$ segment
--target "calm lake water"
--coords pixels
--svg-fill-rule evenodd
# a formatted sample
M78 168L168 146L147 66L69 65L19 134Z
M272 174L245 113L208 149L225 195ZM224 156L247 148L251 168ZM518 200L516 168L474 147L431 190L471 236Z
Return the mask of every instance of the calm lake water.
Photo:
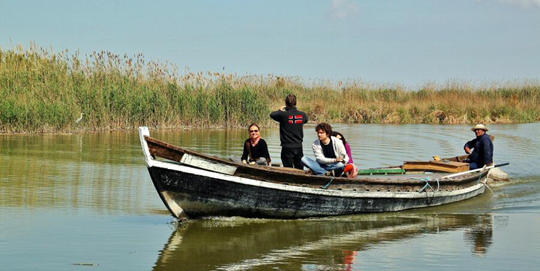
M214 218L176 224L158 197L145 166L137 135L133 132L123 132L71 135L0 136L0 270L539 270L540 262L540 123L512 125L490 125L490 134L495 136L495 159L496 163L511 162L510 166L503 168L513 179L508 183L492 185L493 192L467 201L440 207L394 213L297 220L275 220L232 218ZM336 125L335 129L345 134L352 147L354 160L362 168L400 164L404 161L430 159L434 154L442 157L462 154L462 145L475 136L469 126L399 125ZM150 131L153 137L217 156L241 155L243 141L249 136L246 130ZM279 131L262 129L274 162L279 162ZM305 127L304 153L312 157L311 144L316 137L313 124Z

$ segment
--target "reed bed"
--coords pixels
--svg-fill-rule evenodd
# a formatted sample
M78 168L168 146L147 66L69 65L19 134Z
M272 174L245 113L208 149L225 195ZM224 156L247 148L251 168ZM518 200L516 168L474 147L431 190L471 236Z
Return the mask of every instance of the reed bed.
M0 49L0 133L97 131L101 130L132 129L142 125L159 128L202 127L242 127L256 121L264 125L276 125L269 117L270 112L282 106L286 95L292 92L298 96L300 110L305 110L312 122L349 123L420 123L443 124L478 123L517 123L540 121L540 83L537 79L499 83L491 82L476 85L469 82L451 82L443 84L428 83L419 89L409 89L403 86L388 84L370 84L357 80L342 81L318 80L306 81L298 77L264 76L227 74L218 72L193 72L186 68L181 71L175 66L167 62L145 61L143 55L123 56L103 51L81 57L78 52L71 53L66 50L56 53L51 49L44 49L33 44L25 50L20 44L11 49ZM84 113L83 121L76 123L79 113Z

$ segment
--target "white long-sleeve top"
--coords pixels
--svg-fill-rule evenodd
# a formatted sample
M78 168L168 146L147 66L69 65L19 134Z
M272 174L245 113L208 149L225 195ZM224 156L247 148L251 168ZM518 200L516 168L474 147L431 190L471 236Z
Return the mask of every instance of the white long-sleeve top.
M316 139L312 145L313 150L316 161L320 164L331 164L336 163L336 162L335 158L329 158L325 157L322 148L320 139ZM340 157L340 156L344 157L344 159L343 164L347 164L349 160L349 156L347 155L346 150L341 140L333 136L331 136L331 140L336 157Z

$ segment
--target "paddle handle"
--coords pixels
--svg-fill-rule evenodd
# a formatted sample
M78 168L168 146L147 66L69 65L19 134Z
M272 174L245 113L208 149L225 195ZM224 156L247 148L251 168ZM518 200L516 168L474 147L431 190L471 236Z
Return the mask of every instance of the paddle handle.
M451 178L467 174L493 168L498 167L500 167L505 166L510 164L508 163L500 163L502 164L498 164L481 168L476 169L463 172L452 174L445 176L441 177L444 178Z

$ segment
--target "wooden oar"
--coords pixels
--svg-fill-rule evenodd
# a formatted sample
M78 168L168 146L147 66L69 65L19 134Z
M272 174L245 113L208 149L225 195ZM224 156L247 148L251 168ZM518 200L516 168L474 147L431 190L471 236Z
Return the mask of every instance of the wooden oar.
M447 178L451 178L467 174L471 173L485 170L493 168L505 166L510 164L508 163L500 163L502 164L498 164L481 168L476 169L463 172L447 175L442 177L442 179Z
M294 168L282 167L277 167L271 166L273 167L268 167L268 169L279 171L286 172L302 174L303 174L307 173L303 170Z

